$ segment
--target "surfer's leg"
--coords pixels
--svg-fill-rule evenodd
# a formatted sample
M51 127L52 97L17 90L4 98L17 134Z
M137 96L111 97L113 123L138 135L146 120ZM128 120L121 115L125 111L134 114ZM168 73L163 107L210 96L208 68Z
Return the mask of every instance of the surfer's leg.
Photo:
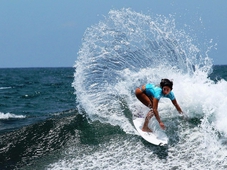
M140 88L136 88L135 93L136 97L146 106L150 108L152 108L152 100L144 93L145 89L145 88L144 84L140 90Z
M135 93L136 96L143 104L151 109L152 109L152 97L148 97L144 92L145 90L145 86L142 86L141 90L140 88L136 88ZM147 113L144 124L142 129L143 131L152 132L152 130L148 128L148 125L149 121L153 115L154 115L153 110L151 110Z
M148 132L153 132L151 131L153 130L149 129L148 124L149 124L149 120L153 117L154 114L152 108L147 114L146 118L145 119L144 126L143 124L142 130Z

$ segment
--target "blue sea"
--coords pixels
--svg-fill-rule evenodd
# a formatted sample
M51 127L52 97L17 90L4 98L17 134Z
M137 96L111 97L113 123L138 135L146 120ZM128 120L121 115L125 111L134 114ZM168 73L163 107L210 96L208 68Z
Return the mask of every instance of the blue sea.
M0 68L0 169L46 170L70 169L74 170L95 169L138 169L151 170L149 169L180 170L185 169L190 170L227 169L227 118L226 114L227 106L227 65L214 65L209 55L212 45L208 43L200 44L196 38L190 35L187 28L176 28L174 17L150 16L135 12L129 9L111 10L104 20L90 27L85 31L81 47L75 59L74 67L58 68ZM167 129L161 130L154 117L150 120L149 127L157 134L165 134L168 138L168 146L158 146L150 144L139 136L132 123L132 115L139 113L145 115L149 110L136 99L134 89L148 82L158 84L162 78L169 78L174 82L173 91L179 104L184 112L185 117L179 115L169 100L161 99L159 103L159 114Z

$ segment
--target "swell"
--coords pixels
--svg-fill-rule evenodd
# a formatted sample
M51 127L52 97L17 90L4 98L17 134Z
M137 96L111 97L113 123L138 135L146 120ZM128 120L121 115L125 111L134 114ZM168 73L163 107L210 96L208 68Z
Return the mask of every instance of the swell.
M12 169L21 167L25 165L30 165L36 159L62 148L71 138L77 138L79 131L77 130L78 126L78 122L84 123L83 116L77 114L77 113L74 109L63 114L32 125L26 126L18 130L3 134L0 137L0 169Z
M68 110L58 115L40 122L32 125L26 126L18 130L2 134L1 133L0 140L0 169L28 169L34 166L44 167L63 156L64 157L65 148L72 146L78 149L84 146L89 145L97 145L103 142L109 141L112 135L119 134L125 134L119 127L115 127L108 124L103 124L99 122L93 122L91 125L85 115L78 114L78 110Z

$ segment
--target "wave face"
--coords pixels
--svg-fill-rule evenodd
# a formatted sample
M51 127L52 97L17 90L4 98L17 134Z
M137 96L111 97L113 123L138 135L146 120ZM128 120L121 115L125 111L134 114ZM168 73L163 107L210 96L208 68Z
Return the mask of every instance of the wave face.
M227 137L226 122L227 82L223 78L223 71L227 67L219 68L222 70L217 72L217 78L213 73L213 80L209 77L212 70L212 62L208 55L209 47L203 51L195 44L196 40L190 36L187 32L176 28L174 18L159 16L153 17L138 13L128 9L111 10L106 18L102 21L86 30L81 48L76 61L74 79L73 85L77 96L78 107L81 114L86 114L87 118L94 123L96 119L104 124L109 123L118 127L123 130L125 134L118 137L113 137L111 141L105 143L93 152L86 153L81 157L74 154L75 149L72 145L72 156L61 159L57 162L49 166L50 169L71 168L78 164L78 169L133 169L169 169L226 169L227 161L227 148L226 150ZM161 99L159 103L159 110L160 116L167 128L165 132L169 139L169 143L167 148L159 148L144 142L140 137L136 137L136 133L132 124L132 114L136 112L147 113L148 109L141 104L136 98L134 94L135 88L148 82L159 84L161 78L168 78L173 80L174 84L173 91L178 101L184 112L189 118L185 120L179 116L169 100ZM160 130L154 118L151 122L155 132Z

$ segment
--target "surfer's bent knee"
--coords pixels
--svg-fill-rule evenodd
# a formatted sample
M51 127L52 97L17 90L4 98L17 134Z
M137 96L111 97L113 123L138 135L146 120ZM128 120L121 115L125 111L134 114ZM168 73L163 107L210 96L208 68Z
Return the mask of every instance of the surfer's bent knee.
M138 86L135 91L135 95L137 96L141 93L143 92L141 90Z
M140 88L141 87L137 87L135 91L135 95L138 96L142 94L145 94L145 85L144 85Z

